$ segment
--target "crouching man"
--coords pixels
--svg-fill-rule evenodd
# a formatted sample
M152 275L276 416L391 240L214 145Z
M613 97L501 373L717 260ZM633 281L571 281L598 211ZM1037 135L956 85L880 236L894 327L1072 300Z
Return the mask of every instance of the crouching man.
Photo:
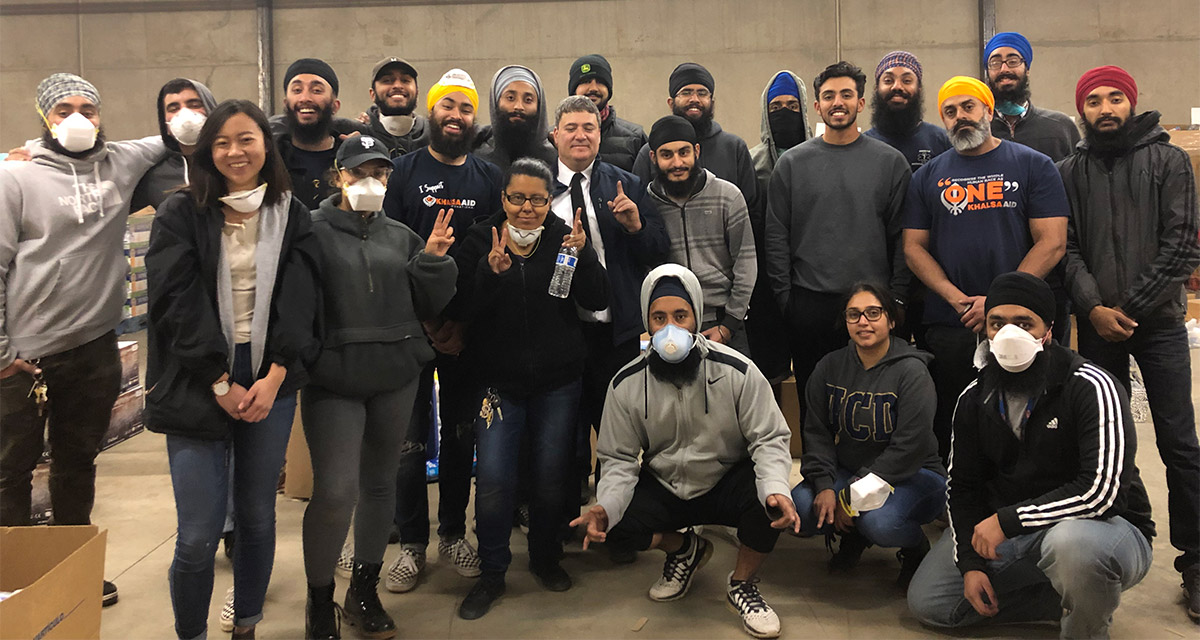
M1049 339L1056 301L1046 282L1022 271L998 275L986 293L985 320L990 352L977 380L969 384L959 399L955 413L948 486L951 527L923 561L908 590L908 605L917 619L931 626L954 627L979 624L1060 620L1063 638L1105 637L1122 593L1142 580L1152 564L1150 539L1154 534L1148 498L1135 464L1136 438L1127 395L1107 372Z
M640 300L645 326L652 335L652 347L618 372L608 389L597 447L603 470L597 490L598 504L570 524L586 524L587 542L604 542L638 550L660 549L667 554L661 578L650 588L649 597L660 602L684 597L696 572L713 554L712 542L685 528L705 523L736 527L740 544L736 565L727 580L727 601L741 616L746 631L758 638L774 638L780 634L780 620L759 594L755 574L785 528L799 532L800 523L790 496L790 433L766 379L748 358L697 333L697 322L703 315L703 293L696 275L678 264L665 264L651 271L642 283Z

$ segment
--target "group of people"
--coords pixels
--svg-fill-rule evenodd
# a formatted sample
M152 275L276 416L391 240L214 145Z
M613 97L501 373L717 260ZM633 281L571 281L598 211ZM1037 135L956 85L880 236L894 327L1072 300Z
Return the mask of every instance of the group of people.
M271 117L246 100L217 101L200 81L175 78L157 95L158 136L122 143L104 139L97 88L73 74L52 74L35 91L43 132L0 164L0 387L3 393L0 525L29 524L31 474L49 433L52 503L57 524L88 524L94 495L95 457L119 385L115 332L124 295L123 225L131 208L157 211L146 262L149 284L146 421L165 436L179 522L169 582L179 638L206 637L217 546L225 535L235 577L221 619L235 638L254 638L274 562L276 487L297 405L313 462L313 493L303 520L307 638L339 638L343 621L373 639L397 634L378 591L410 592L425 571L430 529L424 461L434 415L439 425L439 558L472 582L457 610L462 619L482 618L505 591L514 521L528 532L530 573L550 592L573 587L560 559L573 529L621 565L652 548L667 554L651 600L681 599L714 549L695 525L733 526L740 544L725 595L751 636L777 637L781 621L759 592L756 574L783 531L838 541L829 568L849 571L869 545L896 548L912 614L930 626L1059 619L1064 637L1104 636L1121 596L1149 571L1154 524L1134 460L1136 436L1129 406L1129 356L1140 363L1168 484L1170 532L1191 618L1200 618L1200 454L1191 399L1181 285L1200 263L1196 185L1186 153L1170 144L1155 111L1137 112L1137 82L1119 66L1083 73L1074 91L1083 137L1070 118L1030 103L1031 44L1011 31L991 38L982 55L987 78L952 77L936 93L940 127L924 122L923 67L909 51L889 52L875 67L871 129L860 133L868 75L844 60L823 69L809 86L791 70L773 74L763 92L761 142L753 148L714 121L715 79L701 64L683 63L669 75L666 114L646 130L615 115L612 65L594 53L572 62L566 96L552 110L538 74L520 64L502 67L484 92L492 124L476 125L482 95L467 72L452 68L427 89L421 116L416 67L398 57L383 58L372 69L369 112L338 119L339 77L324 60L298 59L283 74L284 115ZM791 486L790 430L778 407L778 382L794 373L801 410L802 483ZM465 539L474 460L476 549ZM922 527L945 516L948 532L932 546ZM589 503L593 430L597 431L594 505ZM336 572L350 576L342 605L335 604ZM1074 312L1079 353L1064 347ZM389 540L401 545L389 568L382 565ZM814 138L809 105L825 126Z

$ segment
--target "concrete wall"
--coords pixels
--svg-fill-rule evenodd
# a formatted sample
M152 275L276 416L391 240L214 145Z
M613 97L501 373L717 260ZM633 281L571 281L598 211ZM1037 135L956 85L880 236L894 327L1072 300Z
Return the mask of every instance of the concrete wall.
M647 126L666 112L666 77L675 65L689 59L706 65L716 77L717 119L753 145L759 136L761 90L776 70L789 68L809 80L840 55L871 72L881 55L898 47L916 53L924 65L928 95L951 75L979 73L978 3L965 0L913 0L900 4L873 0L629 0L421 3L409 0L401 6L309 7L296 0L279 2L274 14L276 105L280 105L282 74L292 59L308 56L325 58L340 73L342 114L352 116L368 106L369 70L384 55L403 55L418 67L422 91L453 65L466 69L484 93L495 70L507 63L527 64L542 76L551 104L565 94L568 64L581 53L601 52L614 64L614 102L622 116ZM39 13L39 3L7 1L0 7L0 150L39 135L39 121L31 105L36 84L49 73L62 70L81 73L101 89L104 125L111 140L156 133L154 98L163 82L181 74L205 82L219 98L257 98L256 22L254 10L179 11L197 4L176 2L104 3L105 8L128 6L141 10L127 13L95 13L85 0L83 13ZM1187 122L1191 106L1200 106L1200 4L1193 0L1165 0L1148 7L1123 0L996 0L997 29L1023 31L1034 42L1033 89L1037 104L1074 114L1073 91L1078 74L1094 65L1116 63L1130 70L1140 83L1140 107L1162 110L1166 122ZM935 116L932 97L927 97L927 117ZM250 3L233 1L225 6L248 7Z

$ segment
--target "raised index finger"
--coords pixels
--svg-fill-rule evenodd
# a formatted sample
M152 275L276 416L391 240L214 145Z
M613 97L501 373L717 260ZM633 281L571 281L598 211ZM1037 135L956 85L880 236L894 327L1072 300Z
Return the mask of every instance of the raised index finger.
M577 209L573 225L573 233L576 234L583 233L581 217L582 215L582 208Z
M623 181L618 181L617 190L617 196L619 197L624 195Z

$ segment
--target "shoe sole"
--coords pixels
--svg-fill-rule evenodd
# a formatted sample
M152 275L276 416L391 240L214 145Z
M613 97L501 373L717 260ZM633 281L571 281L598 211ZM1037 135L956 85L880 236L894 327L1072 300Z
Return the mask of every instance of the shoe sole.
M359 636L373 640L387 640L393 638L397 635L397 631L393 629L385 631L371 632L364 630L353 617L343 613L342 619L348 626L356 628L356 631Z
M118 594L114 594L110 596L104 596L102 600L102 607L109 607L116 604L118 602L119 598Z
M679 593L665 598L656 598L650 594L650 599L656 602L668 602L680 599L684 597L690 589L691 584L694 580L695 574L708 562L712 555L714 548L712 542L699 536L698 539L703 540L707 543L706 547L697 565L692 571L692 575Z
M476 578L482 576L482 570L480 567L470 568L465 568L455 565L454 568L457 573L462 577L469 578Z
M743 619L743 627L744 631L753 637L767 639L776 638L780 636L782 632L759 632L752 629ZM727 597L726 601L726 605L729 610L737 615L741 618L741 613Z
M345 569L339 566L335 568L335 573L339 576L346 579L350 579L352 576L352 569Z
M385 582L385 588L388 592L400 594L401 593L407 593L415 589L419 582L419 578L410 585L395 584L391 582Z

